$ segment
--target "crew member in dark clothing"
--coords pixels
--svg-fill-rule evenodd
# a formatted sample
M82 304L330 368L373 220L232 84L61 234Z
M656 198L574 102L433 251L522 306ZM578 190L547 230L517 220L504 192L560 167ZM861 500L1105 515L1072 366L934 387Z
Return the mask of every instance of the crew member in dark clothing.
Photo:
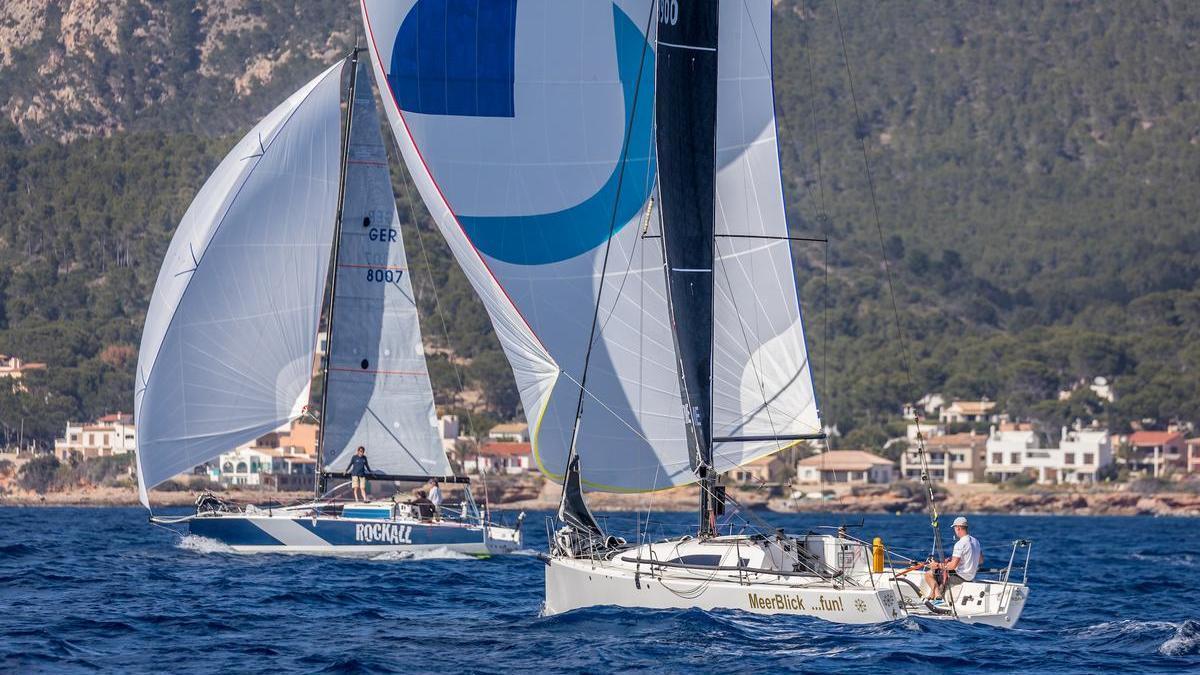
M360 501L360 492L361 494L361 501L367 501L366 490L366 477L369 473L373 473L366 456L365 446L358 446L356 453L351 459L347 471L351 476L352 489L354 494L355 501Z
M418 516L421 520L429 520L433 518L436 512L435 506L432 501L428 499L425 491L419 489L415 491L415 498L411 503L416 509Z

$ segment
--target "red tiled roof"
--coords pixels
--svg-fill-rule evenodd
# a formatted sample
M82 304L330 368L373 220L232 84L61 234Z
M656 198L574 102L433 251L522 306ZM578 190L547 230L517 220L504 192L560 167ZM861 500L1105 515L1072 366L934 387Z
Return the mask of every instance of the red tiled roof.
M491 442L481 446L478 451L479 455L494 456L518 456L531 454L531 443L505 442Z
M1129 440L1130 444L1136 447L1152 447L1180 442L1184 436L1179 432L1155 431L1137 431L1130 435Z

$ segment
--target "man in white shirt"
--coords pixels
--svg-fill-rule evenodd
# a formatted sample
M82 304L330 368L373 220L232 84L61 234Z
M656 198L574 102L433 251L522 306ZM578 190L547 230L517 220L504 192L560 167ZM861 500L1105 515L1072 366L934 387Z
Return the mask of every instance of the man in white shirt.
M950 558L942 562L932 562L928 565L925 577L927 587L932 590L928 600L939 600L946 589L956 587L964 582L973 580L983 562L983 557L980 544L977 539L968 533L968 520L961 516L955 519L953 526L957 540L955 544ZM935 574L935 571L944 571L942 575ZM939 577L945 580L940 582Z
M442 495L437 479L431 478L427 485L428 497L434 506L435 514L439 514L442 502Z

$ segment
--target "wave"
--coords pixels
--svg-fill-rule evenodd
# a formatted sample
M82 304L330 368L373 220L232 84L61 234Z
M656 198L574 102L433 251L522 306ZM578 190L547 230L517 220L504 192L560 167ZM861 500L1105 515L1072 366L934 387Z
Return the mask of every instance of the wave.
M235 553L236 551L230 546L222 542L209 538L197 535L189 534L180 538L176 546L181 549L204 554L227 553Z
M444 547L438 547L430 549L421 549L409 551L389 551L372 556L368 559L374 561L410 561L451 559L455 560L466 559L477 559L473 556Z
M1186 620L1176 628L1174 635L1161 644L1158 651L1162 655L1175 657L1195 655L1200 655L1200 621Z
M1144 552L1135 552L1128 556L1128 559L1140 562L1150 562L1155 565L1187 568L1192 569L1200 567L1200 555L1189 553L1166 553Z
M19 557L32 554L38 552L39 548L24 544L18 543L14 544L0 546L0 556L11 557Z

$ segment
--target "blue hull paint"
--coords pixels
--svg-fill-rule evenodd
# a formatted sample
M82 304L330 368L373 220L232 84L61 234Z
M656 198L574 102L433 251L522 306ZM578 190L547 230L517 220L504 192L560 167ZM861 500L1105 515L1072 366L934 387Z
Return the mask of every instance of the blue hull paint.
M303 518L259 516L223 515L196 517L188 523L192 534L215 540L235 548L263 549L274 548L283 551L303 549L307 551L324 548L339 552L352 552L356 549L370 550L446 547L470 553L488 553L489 549L481 527L446 523L435 524L373 519Z

